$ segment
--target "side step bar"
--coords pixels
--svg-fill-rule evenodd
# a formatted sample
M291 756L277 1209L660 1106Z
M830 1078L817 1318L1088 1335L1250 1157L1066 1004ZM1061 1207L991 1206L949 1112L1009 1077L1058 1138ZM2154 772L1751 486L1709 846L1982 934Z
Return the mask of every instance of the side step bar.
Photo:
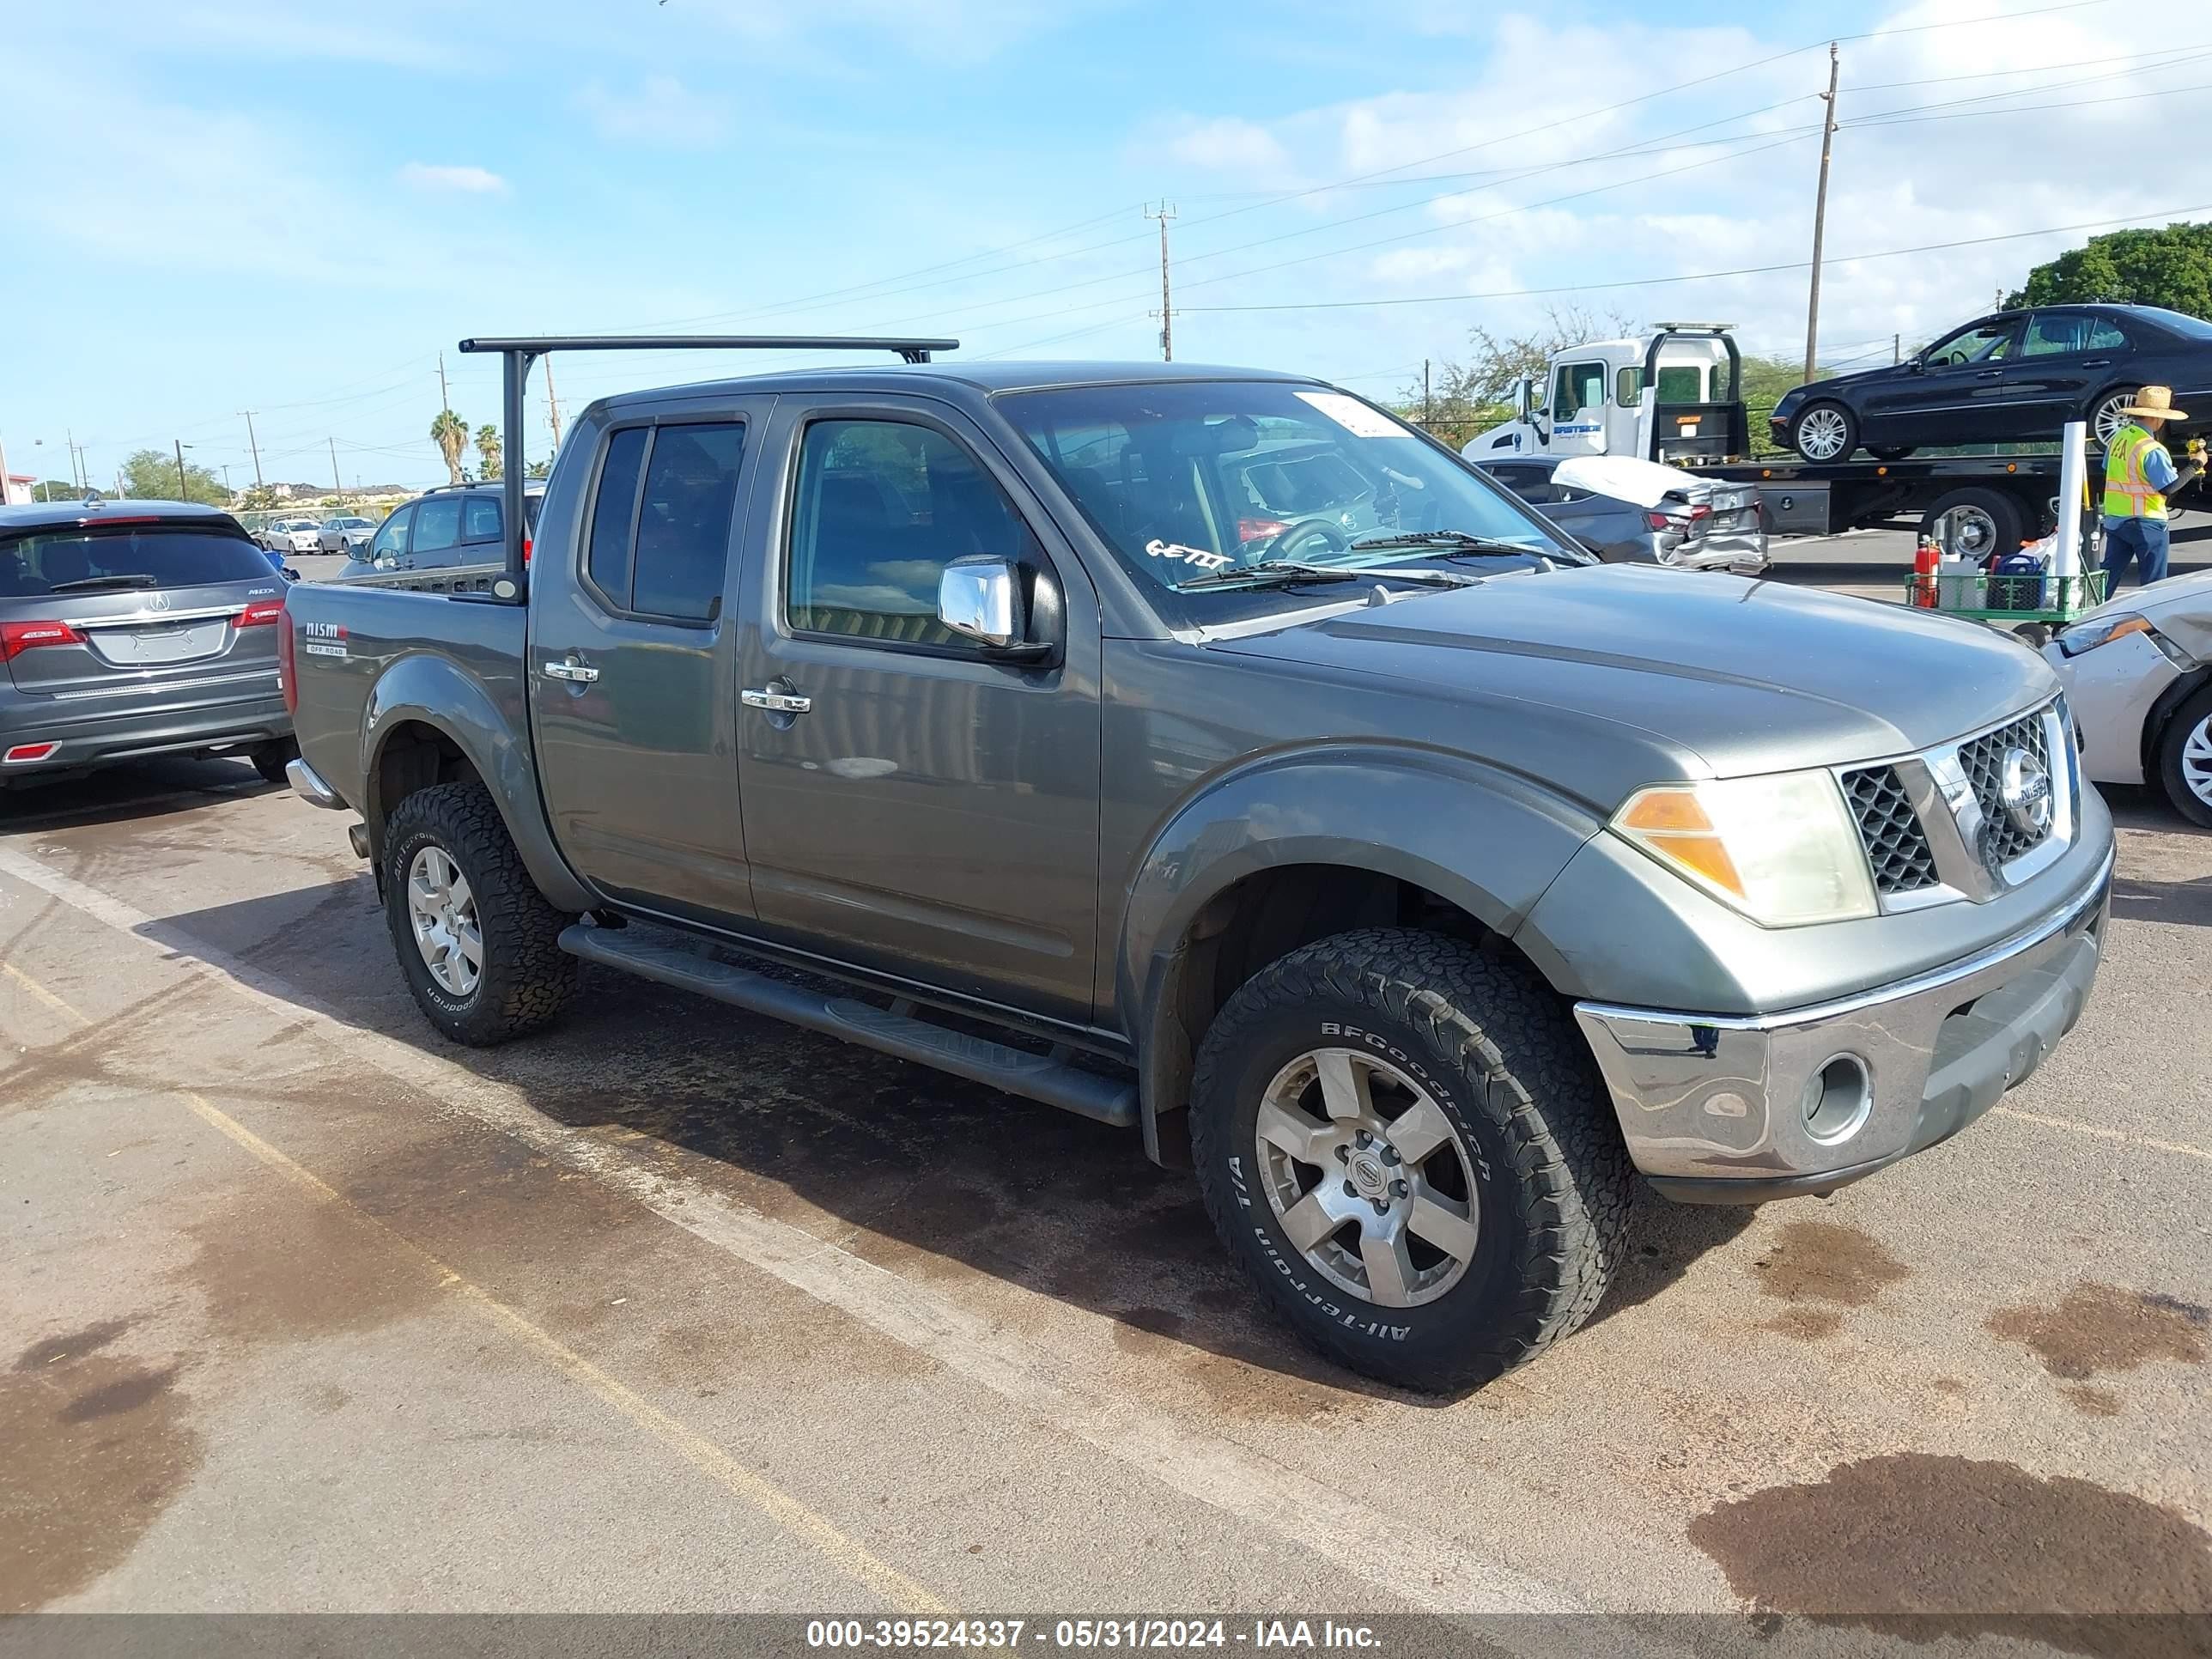
M830 998L726 961L713 945L642 937L641 929L592 927L578 923L563 930L558 945L572 956L807 1028L1114 1126L1131 1128L1138 1123L1137 1085L937 1025L854 999Z

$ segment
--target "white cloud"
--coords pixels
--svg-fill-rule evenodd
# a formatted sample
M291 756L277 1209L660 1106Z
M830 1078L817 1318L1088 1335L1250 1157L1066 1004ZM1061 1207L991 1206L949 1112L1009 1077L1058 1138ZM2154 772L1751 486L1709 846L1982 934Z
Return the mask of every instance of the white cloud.
M1247 175L1279 175L1290 170L1290 155L1283 143L1262 125L1238 118L1226 116L1191 123L1166 142L1167 155L1189 166Z
M727 138L731 125L728 110L717 100L693 92L674 76L656 74L647 76L634 93L616 93L597 80L588 83L575 96L576 107L587 116L602 137L617 142L637 143L673 148L711 148Z
M434 164L410 161L398 167L397 175L403 183L425 189L477 194L501 194L508 190L507 181L497 173L478 166Z

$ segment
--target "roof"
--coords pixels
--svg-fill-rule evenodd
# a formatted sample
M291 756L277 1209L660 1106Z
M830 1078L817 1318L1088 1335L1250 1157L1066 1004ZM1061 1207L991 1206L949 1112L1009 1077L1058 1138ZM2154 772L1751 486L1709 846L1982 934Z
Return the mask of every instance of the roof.
M0 507L0 532L92 525L110 521L155 519L171 521L200 520L234 523L227 509L201 504L158 500L126 498L88 502L79 500Z
M734 392L803 391L836 386L855 389L916 390L929 386L955 386L984 394L1091 386L1216 380L1254 380L1315 384L1315 376L1239 368L1175 362L934 362L918 365L845 365L776 371L676 386L646 387L608 396L600 402L612 408L679 390L692 396L726 389Z

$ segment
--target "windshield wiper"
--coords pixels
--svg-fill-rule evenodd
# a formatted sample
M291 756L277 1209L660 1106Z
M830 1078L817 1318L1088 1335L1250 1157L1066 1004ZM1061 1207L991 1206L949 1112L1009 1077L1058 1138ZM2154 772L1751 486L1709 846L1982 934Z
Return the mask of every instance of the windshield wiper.
M1430 531L1393 532L1355 539L1351 544L1355 550L1376 550L1403 548L1449 548L1454 550L1487 551L1521 556L1542 557L1550 556L1543 547L1459 531L1433 530Z
M1482 579L1449 571L1411 571L1384 568L1353 568L1317 565L1288 561L1263 561L1256 564L1212 570L1176 585L1180 592L1242 583L1356 582L1386 579L1435 586L1461 586L1473 585Z
M159 586L159 579L150 574L135 574L88 577L52 584L47 591L51 593L91 591L112 588L142 588Z

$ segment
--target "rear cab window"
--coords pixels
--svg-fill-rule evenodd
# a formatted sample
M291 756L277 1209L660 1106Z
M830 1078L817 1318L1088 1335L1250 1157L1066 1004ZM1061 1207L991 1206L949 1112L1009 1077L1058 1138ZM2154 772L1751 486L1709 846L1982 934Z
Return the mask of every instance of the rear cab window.
M593 499L583 574L602 602L616 612L689 623L709 623L720 614L743 449L744 427L739 422L699 422L619 428L609 436Z

